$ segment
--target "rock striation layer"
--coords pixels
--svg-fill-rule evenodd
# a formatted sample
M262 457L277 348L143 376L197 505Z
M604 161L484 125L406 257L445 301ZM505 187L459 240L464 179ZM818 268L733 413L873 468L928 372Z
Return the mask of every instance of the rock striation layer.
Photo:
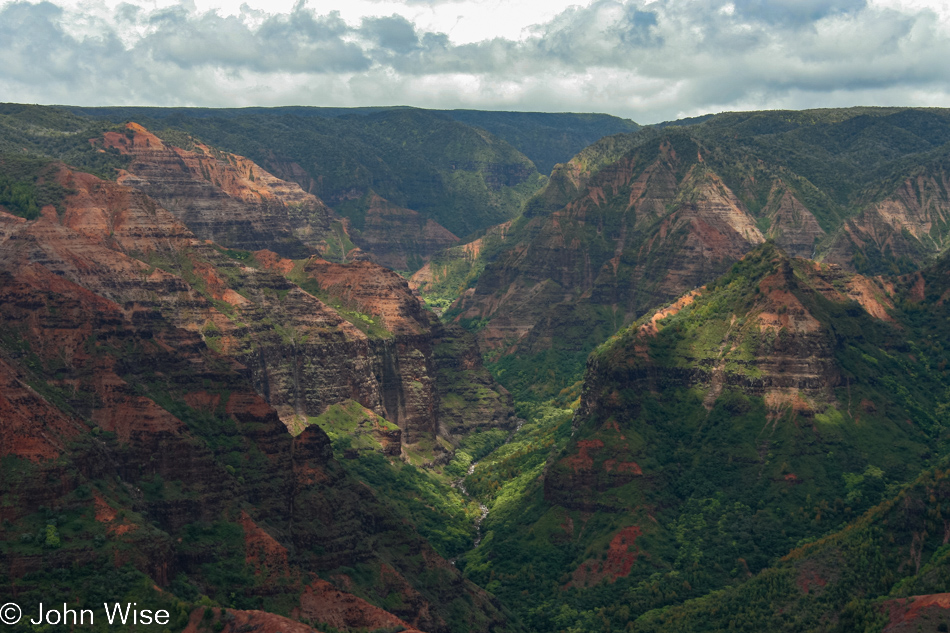
M316 197L303 191L296 183L280 180L244 157L220 151L197 142L190 151L169 145L140 125L129 122L125 133L107 132L102 139L92 141L133 157L127 172L120 175L119 182L142 191L185 223L199 238L211 240L226 247L249 250L269 248L284 255L300 257L326 248L324 238L329 231L333 212Z

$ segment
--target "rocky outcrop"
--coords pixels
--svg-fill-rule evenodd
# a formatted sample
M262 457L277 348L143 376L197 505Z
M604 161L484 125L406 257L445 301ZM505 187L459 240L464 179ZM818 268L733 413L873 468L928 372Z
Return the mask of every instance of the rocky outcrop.
M498 354L532 355L554 348L581 357L620 324L721 274L736 260L765 239L748 210L714 171L665 140L636 154L622 158L590 176L563 168L564 186L553 180L548 189L582 192L562 208L523 220L510 244L494 262L488 262L475 287L464 292L451 312L457 319L485 323L478 335L481 346ZM585 332L579 336L567 334L574 329Z
M942 168L933 168L904 180L895 192L879 202L870 205L855 217L847 221L827 247L823 260L844 266L852 270L871 274L911 272L929 257L944 250L950 243L950 175Z
M337 306L370 335L351 342L340 341L333 345L322 344L312 338L260 348L241 358L255 376L261 389L281 405L292 405L298 414L317 415L330 403L352 398L401 427L403 444L440 435L455 439L474 427L507 426L512 415L511 397L493 381L482 365L474 337L458 328L445 328L432 313L424 309L401 276L368 261L344 265L313 258L300 266L301 283ZM272 271L289 266L264 253L255 253L258 260L270 262ZM282 399L280 394L296 394L293 402Z
M329 583L318 579L306 588L302 594L299 612L300 617L315 622L320 622L339 630L355 629L375 630L389 628L398 628L409 633L420 633L417 629L393 615L366 602L350 594L342 592Z
M768 205L765 210L771 224L765 235L791 256L795 257L810 258L814 256L818 242L824 237L825 233L814 216L798 199L793 192L779 181L773 187Z
M329 230L333 214L318 198L305 192L295 183L280 180L244 157L220 151L199 143L191 151L169 145L139 125L129 122L126 133L107 132L102 139L92 141L133 156L127 171L119 176L119 182L143 192L185 223L195 235L230 248L253 250L268 248L287 256L301 257L326 247L324 239Z
M447 333L434 315L424 309L400 276L369 261L344 266L316 258L295 262L264 250L246 259L232 259L222 249L195 238L179 220L138 190L63 168L58 178L76 192L67 201L65 214L60 218L52 208L44 210L44 217L32 223L13 223L1 260L14 267L36 263L114 303L123 314L145 314L155 309L177 327L195 334L217 350L238 360L254 386L292 427L295 418L320 415L328 405L353 399L402 428L402 443L415 443L455 428L458 415L441 424L441 394L458 387L477 404L461 416L475 426L508 422L511 409L510 398L487 377L479 362L469 364L449 382L440 377L434 349L448 340L470 340L470 335L457 330ZM467 371L478 378L465 381Z
M423 540L333 460L328 436L312 425L294 438L263 394L282 404L319 407L353 394L404 423L409 430L439 431L433 338L425 313L397 275L366 263L363 277L346 284L346 268L314 260L314 285L322 282L340 298L334 308L278 272L307 271L306 261L287 264L271 253L275 271L248 256L228 257L221 248L194 237L177 218L136 189L62 168L58 176L74 190L61 216L50 206L35 222L8 222L0 257L0 435L2 439L0 543L20 542L16 550L2 546L5 577L11 583L43 570L80 568L92 576L131 564L143 586L156 584L168 592L176 578L187 577L207 595L254 604L287 605L299 600L314 573L346 567L388 565L409 587L398 617L431 631L446 631L449 614L442 606L470 597L482 631L503 621L488 597L469 584ZM237 571L225 587L209 566L219 564ZM371 326L343 307L344 298L367 311ZM382 603L370 585L353 589ZM370 307L369 297L388 288L389 295ZM260 613L246 622L273 621L275 616ZM78 584L69 589L75 596L86 590ZM365 332L340 314L365 324ZM291 380L296 369L307 381Z
M699 289L645 318L591 356L575 423L587 429L570 446L545 478L545 498L562 506L586 510L623 511L610 492L630 485L642 491L658 487L658 472L642 465L655 462L640 418L657 415L638 394L666 394L655 398L683 398L699 417L714 416L736 393L761 403L761 421L774 437L776 424L812 424L832 409L844 408L849 416L860 416L855 403L839 401L842 386L850 393L852 377L842 369L837 331L845 326L828 322L826 303L855 306L855 313L885 323L894 321L888 312L892 306L887 287L858 275L847 274L836 267L791 260L769 243L750 254L732 274L730 289ZM708 310L716 310L713 318L699 317Z

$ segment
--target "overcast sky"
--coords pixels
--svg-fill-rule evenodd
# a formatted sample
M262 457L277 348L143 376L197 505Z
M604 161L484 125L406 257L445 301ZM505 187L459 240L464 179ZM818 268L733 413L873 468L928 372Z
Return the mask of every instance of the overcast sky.
M473 0L290 0L233 2L229 0L132 0L72 0L0 2L0 101L89 105L187 105L233 107L251 105L410 105L422 107L555 111L607 112L647 123L726 110L872 105L950 105L950 10L937 0L641 0L545 1Z

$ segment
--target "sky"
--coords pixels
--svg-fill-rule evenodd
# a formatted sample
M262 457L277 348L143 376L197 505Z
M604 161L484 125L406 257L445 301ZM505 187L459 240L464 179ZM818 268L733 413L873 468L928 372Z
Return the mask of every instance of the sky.
M69 0L0 2L0 101L45 104L239 107L289 105L340 106L407 105L422 107L564 112L603 112L650 123L719 111L882 105L950 106L950 6L941 0L543 0L269 0Z

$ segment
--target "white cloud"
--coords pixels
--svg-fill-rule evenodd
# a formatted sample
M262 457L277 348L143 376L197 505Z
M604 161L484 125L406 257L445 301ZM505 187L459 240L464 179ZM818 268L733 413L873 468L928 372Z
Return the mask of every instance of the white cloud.
M301 104L318 105L414 105L424 107L609 112L648 122L729 109L901 104L946 105L950 96L950 76L945 61L950 53L949 11L919 0L698 0L595 0L586 4L545 4L547 13L532 13L532 4L493 0L427 1L358 0L339 12L328 2L221 4L222 0L126 2L79 0L68 4L9 2L0 7L0 100L87 105L130 104L224 106Z

